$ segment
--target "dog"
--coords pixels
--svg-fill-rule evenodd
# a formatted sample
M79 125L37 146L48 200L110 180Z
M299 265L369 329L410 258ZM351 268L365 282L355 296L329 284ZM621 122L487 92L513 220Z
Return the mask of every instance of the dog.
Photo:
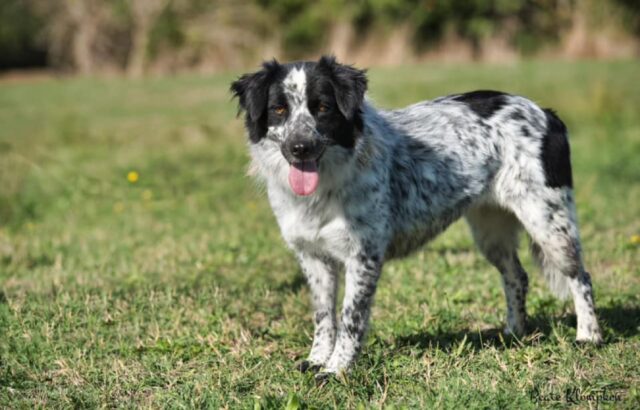
M530 235L532 252L540 264L551 290L559 297L572 296L577 317L577 342L603 342L596 315L590 275L583 266L573 191L567 128L555 113L523 97L495 91L477 91L443 97L391 111L379 110L365 96L368 81L365 71L340 63L332 56L323 56L319 60L281 64L275 60L264 63L259 71L243 75L231 84L231 92L239 101L238 115L244 112L252 170L263 183L284 239L297 257L311 290L315 327L312 347L307 359L298 364L301 371L313 370L320 377L347 370L354 362L363 344L377 284L385 261L409 255L461 217L465 217L479 250L501 274L507 305L506 334L522 335L526 328L525 302L529 279L518 258L518 233L522 227ZM345 290L341 313L336 317L336 290L340 270L345 269Z

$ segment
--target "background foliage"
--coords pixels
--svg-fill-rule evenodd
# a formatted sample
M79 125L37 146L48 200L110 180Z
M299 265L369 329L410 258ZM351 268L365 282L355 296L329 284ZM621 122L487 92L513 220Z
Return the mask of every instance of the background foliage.
M640 10L637 1L627 0L333 0L215 0L4 0L0 6L0 68L47 65L56 68L88 73L107 70L128 72L135 76L151 70L164 72L188 69L210 70L242 67L273 55L285 58L301 58L338 48L345 48L344 55L354 55L370 40L367 64L378 62L375 55L383 48L408 47L407 56L419 56L444 44L465 44L472 59L483 59L500 40L499 47L519 55L529 56L545 50L566 50L568 37L580 42L579 51L567 51L573 56L607 57L622 39L631 45L621 55L637 56L640 51ZM603 35L608 46L596 49ZM397 40L392 35L395 31L404 34ZM389 45L383 39L394 38Z

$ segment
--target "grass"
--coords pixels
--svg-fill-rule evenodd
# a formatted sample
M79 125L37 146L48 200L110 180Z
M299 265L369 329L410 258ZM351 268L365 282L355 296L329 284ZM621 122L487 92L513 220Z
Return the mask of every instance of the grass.
M577 201L587 267L592 272L598 307L607 343L601 348L573 345L575 320L570 303L553 299L527 256L524 260L533 280L527 309L532 318L531 334L521 340L505 340L498 336L505 319L505 304L497 272L476 253L465 224L459 223L411 258L387 264L379 288L367 345L352 373L319 388L311 377L294 372L294 361L307 355L313 329L308 294L295 260L283 244L264 195L245 175L247 156L243 131L226 88L234 75L180 77L132 81L121 79L53 79L0 85L0 406L16 408L49 407L294 408L359 407L538 408L578 407L638 408L640 404L640 247L632 238L640 229L640 62L531 62L508 66L432 65L370 70L370 96L382 107L394 107L444 94L480 88L494 88L522 94L557 110L570 127ZM604 389L620 400L596 403L587 396ZM126 178L132 170L140 176L134 184Z

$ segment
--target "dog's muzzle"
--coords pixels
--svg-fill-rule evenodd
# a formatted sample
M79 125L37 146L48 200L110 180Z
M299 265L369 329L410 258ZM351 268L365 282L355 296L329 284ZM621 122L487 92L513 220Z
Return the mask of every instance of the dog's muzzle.
M293 192L298 195L303 196L311 195L316 190L319 183L318 161L324 151L325 145L317 138L300 135L293 135L283 144L282 148L283 154L290 164L288 179L289 184Z

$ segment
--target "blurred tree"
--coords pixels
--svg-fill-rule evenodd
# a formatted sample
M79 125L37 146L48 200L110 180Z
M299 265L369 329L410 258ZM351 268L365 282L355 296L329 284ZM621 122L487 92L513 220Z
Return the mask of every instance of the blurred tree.
M151 32L157 19L167 7L171 0L136 0L128 3L129 5L132 18L132 40L127 67L128 76L137 77L141 76L144 72L149 52L149 47Z
M72 37L72 50L73 62L75 66L81 74L91 74L94 70L94 60L93 49L103 15L106 12L101 1L97 0L66 0L61 4L64 9L63 14L70 18L70 23L74 28L75 33Z

